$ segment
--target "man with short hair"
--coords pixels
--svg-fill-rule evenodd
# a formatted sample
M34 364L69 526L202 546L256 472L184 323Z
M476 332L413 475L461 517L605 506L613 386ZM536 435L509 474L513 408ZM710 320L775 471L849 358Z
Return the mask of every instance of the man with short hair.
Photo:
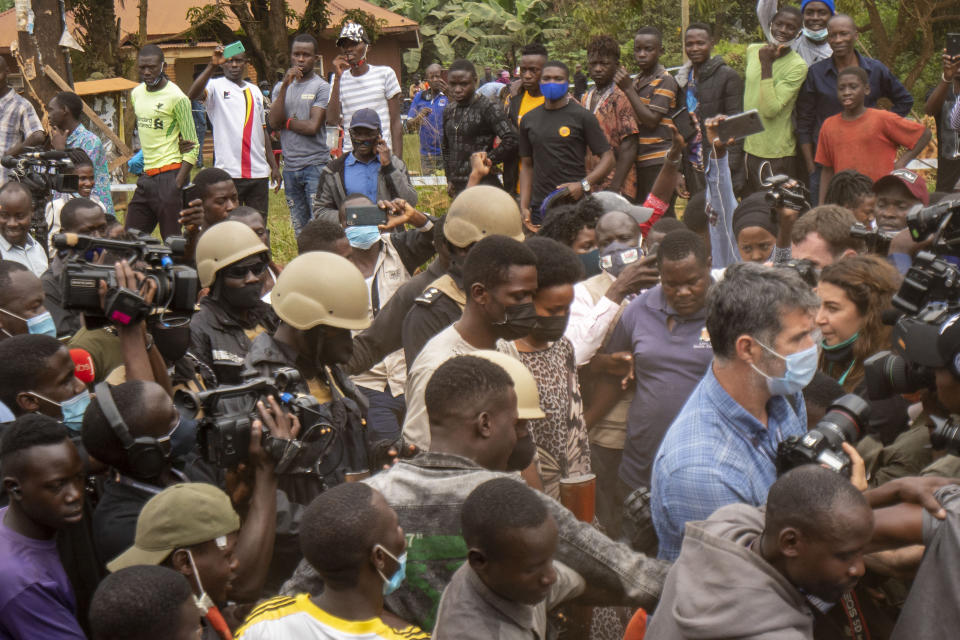
M187 93L189 100L201 99L214 130L214 151L216 166L227 171L233 179L238 192L240 204L253 207L266 216L269 208L269 181L272 177L279 191L282 179L266 129L266 110L264 96L258 87L244 79L247 66L247 55L244 51L225 60L222 46L217 46L207 66L191 85ZM212 78L217 69L224 71L221 77Z
M802 23L802 28L800 32L790 43L790 47L799 54L808 67L830 57L832 53L832 49L828 40L827 22L835 12L834 0L802 0L800 8ZM778 11L778 5L777 0L759 0L757 7L757 15L765 36L770 39L771 31L770 26L775 15Z
M503 236L491 236L479 241L466 258L463 278L467 299L461 318L436 335L425 345L411 365L407 377L405 395L407 409L403 427L405 441L424 449L430 445L430 427L423 394L436 367L453 356L466 354L479 349L494 349L519 357L519 353L512 341L528 335L536 322L536 314L532 300L537 287L536 257L531 250L516 240Z
M188 208L180 212L181 220L186 228L186 237L194 242L202 231L227 219L230 213L239 206L240 196L235 182L225 170L217 167L206 167L195 174L193 183L196 188L197 198L188 203Z
M41 276L46 303L54 319L58 336L72 336L83 328L82 315L73 310L63 309L63 281L67 257L73 254L74 250L56 251L48 269ZM73 233L101 237L105 235L107 224L106 216L102 208L92 200L85 198L74 198L65 203L60 213L60 233Z
M313 205L313 217L339 222L339 210L348 196L360 193L372 202L389 201L399 198L415 206L419 196L412 184L405 164L401 158L388 147L383 137L381 119L374 109L362 109L353 113L348 130L348 136L353 142L352 149L340 157L328 163L322 170Z
M5 57L0 63L0 123L0 149L3 155L17 155L26 147L38 147L44 143L45 137L43 126L32 105L7 83L9 70L7 61ZM0 167L0 186L9 179L9 169Z
M56 338L56 326L50 312L46 309L42 282L22 264L14 261L0 260L0 341L15 335L28 334L42 334Z
M439 63L433 63L427 67L425 71L428 88L418 91L412 99L406 125L409 130L419 130L421 169L424 175L432 174L444 166L441 142L443 131L444 112L448 102L446 94L447 86L442 76L443 68Z
M883 63L858 53L855 48L859 33L853 18L844 14L836 14L827 21L828 41L832 49L831 57L820 61L810 67L796 103L797 123L797 139L805 164L805 169L810 176L809 191L815 200L819 198L820 182L819 167L815 163L816 147L822 125L830 117L842 111L837 89L840 72L849 67L861 67L869 76L869 90L864 103L867 108L875 108L880 98L888 98L892 103L891 111L902 117L907 117L913 105L913 97L903 85Z
M660 245L657 256L660 284L644 292L627 306L605 348L606 353L631 352L636 388L627 418L626 442L619 470L621 493L619 503L629 492L641 487L649 488L654 456L667 430L703 376L712 358L710 337L706 327L706 300L713 281L710 274L711 259L701 238L695 233L686 229L679 229L666 234ZM605 376L600 384L614 387L610 396L616 399L621 377Z
M445 109L442 126L442 142L443 158L449 193L453 198L466 188L471 172L471 155L482 151L485 155L484 163L490 168L507 161L516 154L518 142L516 130L512 127L499 105L476 93L477 74L473 63L464 59L457 59L450 65L447 82L447 91L452 101ZM480 183L500 187L500 179L491 171ZM499 142L495 147L494 142L499 138Z
M107 214L114 215L114 207L110 187L111 179L104 145L98 136L87 129L80 121L83 105L81 98L76 93L65 91L55 95L48 104L48 114L51 127L51 143L54 149L60 150L69 149L81 149L86 153L93 165L95 181L91 196L104 205Z
M300 234L297 238L298 255L313 251L324 251L336 254L349 259L352 252L352 248L342 226L337 222L318 218L312 220L302 229Z
M390 66L372 65L367 62L371 41L360 23L344 22L336 43L341 53L332 61L335 76L326 122L333 127L352 122L355 112L366 109L373 109L383 124L383 138L398 157L403 157L403 131L400 114L401 89L394 70ZM344 138L343 153L353 150L352 140Z
M133 89L130 98L135 112L144 161L144 172L138 180L136 190L128 206L124 227L150 234L158 224L163 238L180 233L181 188L189 182L191 168L197 161L199 152L190 101L174 82L169 81L164 72L165 64L163 51L156 44L146 44L139 51L137 62L142 83ZM193 148L185 153L180 151L180 139L193 143Z
M46 252L41 244L30 233L33 216L33 200L30 192L22 183L11 181L0 187L0 259L18 261L39 277L47 269L48 261Z
M575 66L575 72L573 76L573 81L574 89L573 94L576 101L580 102L588 87L587 76L584 72L581 64L577 63Z
M305 640L349 637L361 633L372 640L426 639L430 637L416 626L398 619L384 611L384 597L392 594L403 582L406 572L407 544L396 514L380 492L363 483L349 483L334 487L315 498L303 514L300 531L300 543L305 559L323 582L323 593L299 593L292 597L282 595L265 601L255 608L237 633L237 639L264 640L283 637L295 637Z
M65 427L48 416L29 414L19 418L7 427L0 442L0 461L4 492L9 498L9 505L0 509L0 571L4 575L0 588L0 635L11 640L27 640L31 638L47 638L59 640L82 640L86 637L78 622L75 594L58 554L56 536L58 531L83 520L84 483L85 479L83 462Z
M272 103L268 114L271 130L279 131L284 163L283 178L285 193L295 234L312 218L313 200L318 188L321 170L330 159L325 127L331 86L315 72L314 67L319 56L318 43L311 34L301 33L294 37L291 43L291 66L271 92Z
M791 255L793 259L806 259L811 261L818 270L843 258L863 252L863 242L851 236L850 229L858 221L849 210L837 205L821 205L800 216L794 224L792 231Z
M727 268L725 279L714 285L708 299L706 327L715 358L670 427L653 462L651 511L660 544L658 557L672 561L678 556L685 523L705 519L720 507L737 501L760 506L777 474L775 461L778 444L791 436L802 436L806 431L806 415L801 391L817 371L820 337L813 318L820 305L817 297L793 270L774 269L753 263L738 263Z
M544 103L544 97L540 90L540 80L543 68L548 59L547 49L540 43L530 43L521 48L518 64L520 79L510 85L509 93L505 106L506 113L512 125L517 129L525 115ZM504 163L503 179L504 187L511 194L518 195L520 159L517 157Z
M548 61L542 68L540 84L545 100L544 104L526 115L520 125L520 206L527 228L537 228L542 221L541 205L548 196L557 190L566 189L570 199L577 200L588 194L606 178L615 163L614 153L595 116L569 97L569 73L565 64L559 61ZM600 158L594 167L587 173L585 162L588 149Z
M876 221L878 230L886 232L897 232L907 227L906 221L907 215L917 205L929 206L930 196L924 177L908 169L895 169L889 174L878 179L873 186L873 193L877 196L876 213Z
M199 622L199 614L191 588L184 576L169 568L149 565L140 565L121 570L105 578L98 588L91 604L92 640L152 640L163 637L173 640L197 640L202 632Z
M661 601L645 636L651 640L678 640L696 634L701 637L814 639L814 598L834 604L864 576L864 553L874 534L874 515L865 496L844 476L815 465L803 465L782 475L770 487L765 509L746 504L731 504L718 510L704 521L688 523L682 549L669 573Z
M16 335L0 342L0 402L6 405L15 416L31 413L40 413L61 421L69 427L75 434L79 433L84 412L91 400L85 386L75 375L75 366L67 347L54 338L47 335Z

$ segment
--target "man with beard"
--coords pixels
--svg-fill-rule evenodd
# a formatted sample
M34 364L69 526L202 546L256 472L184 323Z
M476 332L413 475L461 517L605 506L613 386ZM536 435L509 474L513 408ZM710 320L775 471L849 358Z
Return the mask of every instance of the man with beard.
M210 287L210 294L200 299L198 312L194 315L190 324L191 344L190 351L204 366L201 370L206 371L205 382L208 388L224 384L235 384L239 382L244 359L252 343L250 335L276 329L278 321L270 306L261 300L262 283L267 269L269 250L259 239L251 228L241 222L230 220L213 226L202 235L197 247L196 260L201 287Z
M529 466L536 449L525 424L528 419L542 416L534 376L516 360L496 352L474 351L471 355L456 356L439 366L427 385L425 394L431 434L429 450L410 460L404 460L366 482L381 493L395 511L409 541L410 575L417 575L417 581L408 580L385 600L387 610L427 631L434 626L440 595L469 550L461 536L460 507L475 487L491 479L509 477L519 481L517 471ZM578 573L591 585L607 591L612 599L650 609L659 595L667 566L630 550L626 545L613 542L589 524L578 521L568 509L542 493L537 493L559 525L558 559ZM292 579L284 586L283 593L319 592L321 587L316 572L303 561Z

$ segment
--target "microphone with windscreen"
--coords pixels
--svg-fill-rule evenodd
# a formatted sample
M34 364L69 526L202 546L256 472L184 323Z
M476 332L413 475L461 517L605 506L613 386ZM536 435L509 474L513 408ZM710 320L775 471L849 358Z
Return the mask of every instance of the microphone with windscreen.
M91 355L87 350L79 348L70 349L70 354L75 366L75 376L85 384L88 385L93 383L95 379L95 369L94 362Z

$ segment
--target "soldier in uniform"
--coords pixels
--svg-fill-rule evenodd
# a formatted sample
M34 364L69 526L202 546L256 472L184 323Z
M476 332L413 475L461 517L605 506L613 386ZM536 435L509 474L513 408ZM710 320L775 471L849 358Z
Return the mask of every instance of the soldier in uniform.
M202 287L210 287L210 294L200 299L198 311L190 322L190 353L206 366L199 368L207 388L240 382L245 358L254 338L261 333L276 331L279 321L269 304L261 301L261 289L269 262L269 251L249 226L237 221L225 221L211 227L203 233L197 245L196 256L199 280Z
M414 302L403 322L402 340L407 366L411 365L422 348L432 337L460 318L466 302L466 295L462 287L462 267L470 248L482 238L492 235L505 235L523 242L524 236L519 209L515 201L502 188L480 185L464 190L452 203L444 221L443 234L449 251L449 266L444 274L434 280Z

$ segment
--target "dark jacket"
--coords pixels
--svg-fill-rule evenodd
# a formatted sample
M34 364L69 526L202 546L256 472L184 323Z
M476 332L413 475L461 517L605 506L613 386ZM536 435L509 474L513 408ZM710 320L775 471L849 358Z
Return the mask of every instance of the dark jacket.
M339 208L347 194L345 190L344 168L346 153L339 158L332 160L323 167L317 192L314 197L313 217L339 223ZM406 166L400 158L393 154L390 165L381 168L378 180L377 200L392 200L399 197L415 207L418 198L417 193L411 182Z
M62 259L58 256L53 259L48 269L41 276L41 281L45 296L44 305L46 310L50 312L55 324L58 337L72 336L83 327L81 315L63 308L63 295L62 284L65 265Z
M699 120L705 145L703 158L707 157L709 146L706 140L705 120L720 114L731 115L740 114L743 110L744 83L739 74L725 63L722 57L718 55L701 65L697 79L697 89L698 107L696 113ZM745 183L745 178L742 142L738 142L728 149L735 193L739 191ZM688 74L691 65L688 61L677 74L677 81L681 91L678 95L678 104L685 104L685 93L688 80Z
M250 313L247 320L234 315L219 301L207 296L200 300L199 309L192 317L190 325L190 352L202 363L211 369L217 378L211 380L207 371L201 366L200 370L207 388L240 383L240 374L244 367L244 359L252 343L246 332L260 326L271 333L276 330L279 320L270 305L261 302Z
M518 194L519 163L520 165L519 153L504 159L502 179L503 183L503 188L512 194ZM519 114L522 102L525 92L522 86L515 95L510 95L507 104L507 116L514 129L519 129Z

